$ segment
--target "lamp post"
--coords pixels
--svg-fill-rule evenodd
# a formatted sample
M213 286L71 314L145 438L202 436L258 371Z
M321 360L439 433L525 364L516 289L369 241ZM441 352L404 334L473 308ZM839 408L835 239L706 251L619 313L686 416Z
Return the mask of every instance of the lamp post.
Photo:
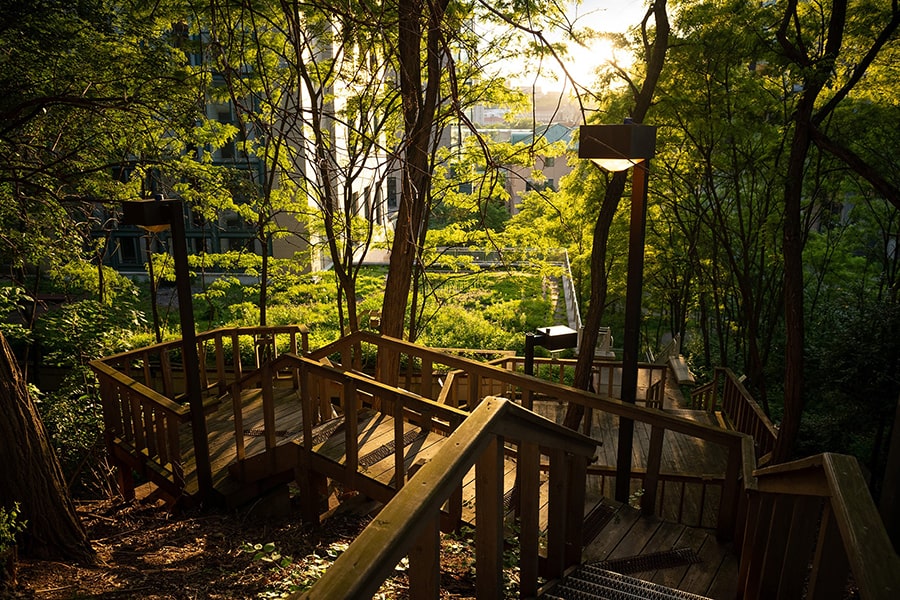
M625 320L621 382L621 400L632 404L636 401L644 252L644 247L649 159L655 155L656 127L636 124L627 119L624 125L586 125L580 127L579 158L590 159L606 171L623 171L633 167L627 279L626 284ZM617 456L616 483L616 500L627 503L629 496L634 424L632 419L620 417Z
M183 204L180 200L165 199L162 194L156 194L152 200L144 200L123 202L123 222L141 227L150 231L158 232L171 228L171 235L182 339L182 352L186 391L190 409L199 495L203 501L211 500L212 482L207 433L199 374L200 370L188 266Z
M535 345L539 345L551 351L572 348L576 347L578 343L578 332L575 330L563 325L557 325L542 328L538 328L532 333L526 333L524 373L528 375L534 375L534 351Z

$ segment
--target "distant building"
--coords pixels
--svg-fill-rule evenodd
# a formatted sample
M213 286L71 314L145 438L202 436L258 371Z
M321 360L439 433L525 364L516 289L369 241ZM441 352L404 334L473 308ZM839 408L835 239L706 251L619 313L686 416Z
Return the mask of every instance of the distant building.
M551 157L535 153L533 163L528 166L509 165L506 187L510 197L508 203L509 212L512 216L518 212L517 206L521 201L522 196L529 191L547 189L558 192L559 180L572 171L565 156ZM567 147L571 144L574 127L560 124L551 124L531 130L508 130L509 142L534 146L535 142L542 139L549 143L564 142ZM535 171L541 173L542 179L534 178Z

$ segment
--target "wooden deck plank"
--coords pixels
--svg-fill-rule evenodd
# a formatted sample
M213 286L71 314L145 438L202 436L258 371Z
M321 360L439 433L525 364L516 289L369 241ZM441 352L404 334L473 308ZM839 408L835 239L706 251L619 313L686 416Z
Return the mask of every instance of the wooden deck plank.
M597 562L606 560L623 538L625 538L638 520L640 515L638 511L621 504L610 521L593 542L584 549L583 556L583 562Z
M663 520L662 519L653 536L647 543L645 547L645 553L670 551L679 547L676 544L684 530L684 526L679 525ZM659 570L652 570L631 574L631 576L648 581L651 581Z
M712 536L707 535L698 553L701 559L701 563L696 563L690 566L679 585L679 589L700 595L705 595L716 576L719 569L726 557L722 553L718 544Z
M739 572L739 558L732 553L728 553L723 559L710 585L704 593L707 597L719 600L729 599L736 597L736 589Z
M606 560L636 556L646 552L645 549L660 527L661 520L655 517L644 517L637 520L628 533L613 549L608 555Z
M684 566L658 570L649 580L649 581L677 589L683 589L679 586L692 565L686 565ZM675 548L690 548L699 554L700 549L708 537L706 533L702 531L694 529L682 527L682 532L675 543Z

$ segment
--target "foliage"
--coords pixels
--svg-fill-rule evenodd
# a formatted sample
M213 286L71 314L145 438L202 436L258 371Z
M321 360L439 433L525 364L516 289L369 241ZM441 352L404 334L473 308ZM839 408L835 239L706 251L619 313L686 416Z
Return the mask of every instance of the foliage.
M16 544L16 535L24 531L27 525L27 521L21 518L20 506L17 501L10 509L0 506L0 555L10 547Z
M244 543L241 547L242 552L252 555L252 560L262 562L278 572L278 579L274 584L272 588L260 594L258 598L284 598L294 593L305 591L312 587L337 558L341 554L346 550L349 544L342 541L333 542L298 561L277 551L275 543L257 544Z
M13 346L21 342L32 342L32 332L25 326L24 309L26 304L33 304L33 300L22 287L14 285L1 285L0 290L0 315L6 315L4 319L0 320L0 330Z

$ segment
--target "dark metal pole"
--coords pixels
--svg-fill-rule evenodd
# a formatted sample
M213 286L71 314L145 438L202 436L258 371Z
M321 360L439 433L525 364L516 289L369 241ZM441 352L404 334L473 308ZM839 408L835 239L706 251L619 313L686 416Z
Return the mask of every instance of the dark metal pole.
M649 168L649 159L639 163L634 167L632 177L631 214L626 291L625 324L623 346L623 362L621 378L621 400L632 404L636 402L641 311L647 193L647 175ZM627 502L630 495L630 480L632 461L633 433L634 425L632 419L620 417L619 422L615 495L617 501Z
M536 335L530 332L526 333L525 346L525 354L524 373L527 375L534 375L534 358Z
M209 501L213 492L207 433L200 379L200 369L193 311L184 220L184 214L182 202L178 200L168 200L169 205L175 275L182 335L182 353L187 396L189 401L198 485L201 501Z

